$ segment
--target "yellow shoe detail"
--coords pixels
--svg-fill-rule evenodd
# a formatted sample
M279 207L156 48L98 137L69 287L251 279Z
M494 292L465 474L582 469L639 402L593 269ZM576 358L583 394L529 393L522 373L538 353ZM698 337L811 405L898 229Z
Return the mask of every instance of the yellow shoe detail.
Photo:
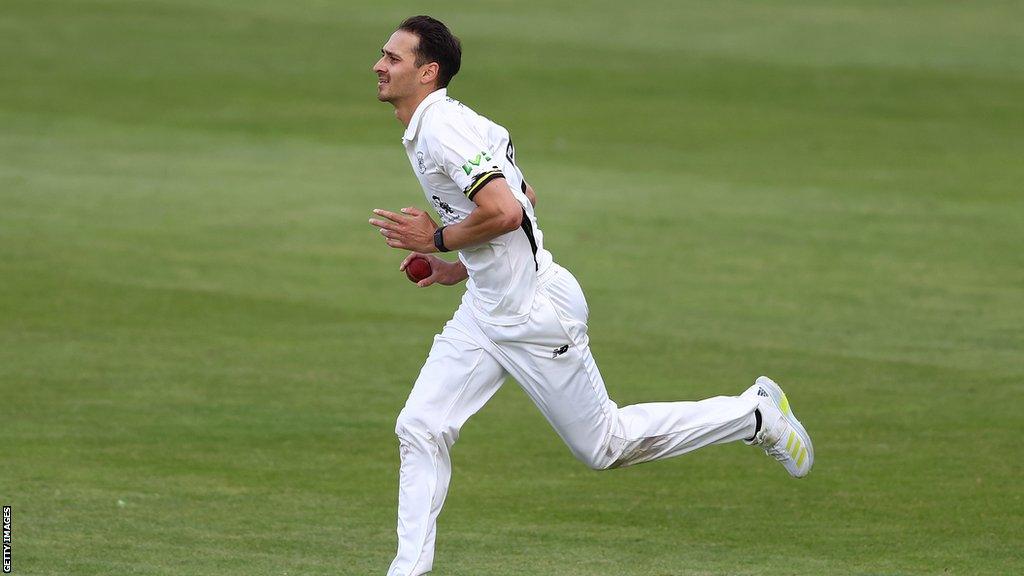
M791 414L788 399L783 392L780 404L780 410L787 416Z
M801 450L799 457L796 459L796 463L798 467L802 466L802 464L805 459L807 455L807 452L806 447Z

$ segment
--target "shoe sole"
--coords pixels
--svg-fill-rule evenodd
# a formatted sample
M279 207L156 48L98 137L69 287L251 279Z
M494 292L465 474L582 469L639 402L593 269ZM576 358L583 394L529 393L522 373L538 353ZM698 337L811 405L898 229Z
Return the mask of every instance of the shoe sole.
M779 385L769 378L765 376L761 376L754 383L758 385L764 387L787 421L797 432L799 438L807 452L809 463L806 471L802 474L795 477L805 477L813 466L814 460L814 454L813 445L809 435L801 423L795 416L791 408L787 397Z

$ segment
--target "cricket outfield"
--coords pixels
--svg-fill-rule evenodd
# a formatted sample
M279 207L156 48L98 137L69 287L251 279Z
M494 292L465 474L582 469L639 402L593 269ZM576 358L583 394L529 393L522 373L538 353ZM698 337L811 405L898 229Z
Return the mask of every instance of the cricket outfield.
M463 41L464 63L449 92L511 130L525 175L535 189L546 246L581 281L589 301L591 343L612 397L620 404L738 394L764 373L782 383L815 442L816 466L807 480L793 481L773 460L743 445L716 446L672 461L597 473L576 462L512 380L466 426L453 451L454 477L439 527L435 574L455 576L1021 574L1024 372L1024 9L1015 2L577 2L528 2L430 2L429 13L445 21ZM372 67L386 38L403 18L428 9L413 2L6 0L0 5L0 447L0 504L11 507L11 558L15 575L382 575L394 554L398 453L393 424L435 334L457 305L462 288L415 289L398 269L400 259L365 222L373 208L427 207L400 144L402 127L376 98Z

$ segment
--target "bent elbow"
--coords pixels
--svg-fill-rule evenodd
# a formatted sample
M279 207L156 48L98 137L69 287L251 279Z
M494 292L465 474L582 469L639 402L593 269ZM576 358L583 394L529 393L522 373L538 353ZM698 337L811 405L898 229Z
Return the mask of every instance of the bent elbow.
M506 213L501 216L501 228L503 233L511 232L521 227L523 217L523 213L521 210L517 212Z

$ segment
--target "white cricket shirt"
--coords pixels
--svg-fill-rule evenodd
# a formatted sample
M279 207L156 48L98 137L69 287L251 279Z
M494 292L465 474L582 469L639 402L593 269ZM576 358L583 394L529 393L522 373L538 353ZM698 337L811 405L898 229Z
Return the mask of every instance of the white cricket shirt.
M458 255L468 272L467 289L473 297L476 315L481 321L502 325L518 324L528 319L536 292L538 275L543 274L552 263L552 256L543 246L543 235L538 226L533 207L525 194L526 186L522 172L515 163L515 150L507 130L446 95L445 88L430 93L416 108L402 139L414 172L423 188L427 201L434 207L443 225L455 224L466 218L477 206L472 200L475 193L493 179L504 178L524 213L523 226L480 245L460 249Z

